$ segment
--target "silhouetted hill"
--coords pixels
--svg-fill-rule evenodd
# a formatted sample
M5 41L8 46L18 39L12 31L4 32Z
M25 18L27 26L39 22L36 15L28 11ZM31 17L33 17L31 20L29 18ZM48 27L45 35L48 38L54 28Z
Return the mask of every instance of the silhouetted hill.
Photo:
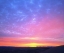
M57 46L59 47L55 47L47 50L41 53L64 53L64 46Z

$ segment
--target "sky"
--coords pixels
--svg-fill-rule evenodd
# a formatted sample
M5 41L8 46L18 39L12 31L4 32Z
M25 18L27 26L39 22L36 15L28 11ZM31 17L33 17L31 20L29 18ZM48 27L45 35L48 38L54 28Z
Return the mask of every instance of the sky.
M48 46L55 46L64 45L64 0L0 0L0 46L9 46L24 47L33 47Z

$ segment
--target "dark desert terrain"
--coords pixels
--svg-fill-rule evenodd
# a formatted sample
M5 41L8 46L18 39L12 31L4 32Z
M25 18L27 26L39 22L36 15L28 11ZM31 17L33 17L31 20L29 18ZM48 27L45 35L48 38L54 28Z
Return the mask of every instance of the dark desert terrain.
M0 53L64 53L64 46L51 47L10 47L0 46Z

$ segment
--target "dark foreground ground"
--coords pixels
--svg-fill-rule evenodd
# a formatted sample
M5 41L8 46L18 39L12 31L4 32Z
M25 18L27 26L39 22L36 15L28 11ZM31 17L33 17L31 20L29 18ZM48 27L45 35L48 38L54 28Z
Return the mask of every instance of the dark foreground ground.
M25 47L27 48L23 47L25 48L19 47L5 47L1 46L0 49L0 53L64 53L64 46L51 47L36 47L34 48L35 47L29 48Z

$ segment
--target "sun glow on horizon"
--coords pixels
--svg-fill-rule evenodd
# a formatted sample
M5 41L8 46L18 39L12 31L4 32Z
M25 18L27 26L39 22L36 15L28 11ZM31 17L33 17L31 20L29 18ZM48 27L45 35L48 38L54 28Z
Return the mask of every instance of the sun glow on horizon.
M22 38L21 37L16 37L16 38L10 37L10 38L0 38L0 46L14 46L14 47L47 47L47 46L58 46L64 44L63 40L62 42L57 39L53 39L53 38L41 38L41 37L22 37ZM1 40L3 40L1 41ZM54 40L54 41L53 41ZM2 42L3 41L3 42Z
M35 43L29 43L27 44L23 44L24 47L40 47L45 45L47 44Z

